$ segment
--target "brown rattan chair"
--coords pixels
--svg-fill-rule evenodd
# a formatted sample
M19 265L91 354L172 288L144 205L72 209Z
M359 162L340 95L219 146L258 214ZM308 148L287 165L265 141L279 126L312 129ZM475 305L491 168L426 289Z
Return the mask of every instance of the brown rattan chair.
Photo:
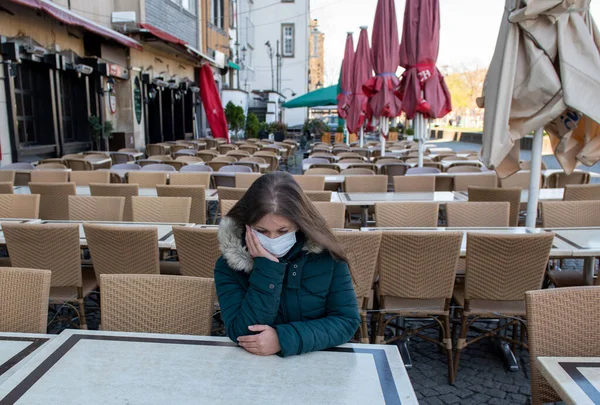
M532 405L539 405L561 401L560 397L548 383L538 370L537 361L538 357L600 357L600 345L598 345L598 336L600 336L600 323L596 322L597 313L600 306L600 287L576 287L574 288L552 289L526 292L525 296L528 325L528 335L530 362Z
M224 161L213 161L215 160L205 163L206 166L210 167L213 171L218 172L221 168L232 165L231 164L231 163Z
M396 176L393 178L394 184L394 192L427 192L431 193L435 192L436 182L436 177L432 175L410 175L408 176Z
M499 179L500 187L503 188L514 188L519 187L525 190L529 188L530 180L530 170L523 170L503 179ZM543 178L540 177L540 188L543 184Z
M305 195L313 202L330 202L331 200L331 196L332 192L330 191L305 191Z
M521 188L496 188L474 187L468 187L468 198L470 202L510 202L510 215L509 226L518 226L519 214L521 200Z
M235 173L235 188L249 188L257 179L261 177L261 173Z
M0 332L36 333L41 334L47 333L48 310L49 295L51 280L51 270L26 269L11 267L0 267L0 308L2 308L2 316L0 316Z
M338 202L314 202L313 204L317 210L326 221L330 228L336 228L340 229L345 227L345 204Z
M139 186L136 184L100 184L92 183L90 186L90 192L91 196L96 196L121 197L125 197L123 220L128 222L132 221L132 217L131 198L134 196L138 196L139 190Z
M277 170L279 166L279 162L277 158L277 154L272 152L265 152L261 151L256 153L255 152L254 157L259 157L263 159L269 164L269 169L268 167L267 172L272 172L277 171Z
M123 164L132 163L136 160L135 159L130 153L122 152L115 152L111 153L112 164Z
M355 157L348 157L346 158L342 158L338 160L338 163L345 163L349 164L351 163L362 164L366 162L361 158Z
M480 173L481 171L481 167L473 165L459 164L457 165L452 165L445 171L448 173Z
M455 359L455 376L458 372L458 368L461 352L470 345L491 336L507 341L514 346L524 344L516 338L519 324L525 325L523 320L526 315L525 306L525 292L541 288L554 236L551 232L536 234L500 234L468 233L467 238L467 252L464 290L457 286L454 293L454 299L462 308L460 333L457 343ZM481 334L468 340L467 334L474 322L486 318L503 318L508 321L491 330L477 329ZM513 335L510 339L499 333L513 326Z
M54 162L48 163L42 163L35 166L35 170L65 170L69 168L61 162L63 162L62 159L58 159Z
M147 146L146 144L146 148L145 152L147 156L160 155L167 155L167 147L166 149L163 145L153 144L148 144Z
M15 171L11 170L0 170L0 182L5 183L9 183L14 184L15 182Z
M185 276L212 278L216 261L221 256L217 234L217 228L185 227L174 227L173 232L178 255L181 266L181 274Z
M520 166L521 170L530 170L531 168L531 161L520 161ZM541 169L543 170L547 170L547 166L546 165L542 160L541 165Z
M198 172L191 173L190 171L185 173L171 173L169 176L169 185L189 185L204 186L208 189L211 183L210 184L211 177L210 172L206 172L202 173Z
M375 204L375 218L377 227L437 227L439 210L439 203L429 202L379 202Z
M484 174L456 174L453 179L454 187L454 191L468 191L468 187L475 187L496 188L498 183L497 176L495 172L487 172Z
M215 297L214 280L206 278L178 276L150 275L114 275L105 274L100 277L102 293L101 301L102 321L103 330L171 334L202 335L210 335L212 323L213 308Z
M0 182L0 195L3 194L13 194L14 192L13 183L11 182Z
M218 153L214 151L206 150L201 150L203 151L198 151L196 154L196 156L200 158L205 162L209 162L218 155Z
M225 144L224 145L220 145L217 149L220 154L222 155L226 155L227 153L228 152L233 151L238 149L239 148L235 145L229 144Z
M233 208L238 201L236 200L220 200L219 204L221 217L222 218L227 215L232 208Z
M546 187L551 188L563 188L567 185L584 185L589 183L591 177L589 172L577 171L568 175L564 172L556 172L547 177L546 182Z
M373 176L349 176L345 178L344 185L344 190L347 192L364 192L368 193L383 192L387 192L387 176L379 175Z
M83 158L73 159L65 159L63 160L66 166L73 171L92 171L93 167L91 163Z
M203 161L200 157L194 156L182 155L176 157L176 161L179 161L189 163L203 163Z
M307 190L316 191L323 191L325 187L325 176L311 175L294 175L294 180L298 183L302 190L307 191Z
M447 227L509 227L510 203L506 202L454 202L446 204Z
M132 171L127 174L128 178L128 183L133 184L137 184L141 188L154 188L158 185L166 185L168 176L167 172L154 172Z
M349 169L342 170L340 174L342 175L349 176L353 176L357 175L361 176L368 175L376 175L376 174L373 170L366 168L347 168Z
M125 197L103 197L81 196L68 196L69 206L69 219L73 221L99 221L118 222L123 220Z
M92 183L110 183L110 172L106 171L74 171L70 173L70 181L76 184L76 186L88 186Z
M30 191L33 194L40 194L40 208L39 210L40 218L44 220L68 220L69 216L68 203L68 196L72 195L76 195L76 187L74 183L29 183Z
M12 218L35 219L39 219L40 201L40 195L36 194L29 195L23 194L24 195L12 194L4 194L0 196L0 218Z
M248 190L245 188L240 188L222 187L218 187L218 190L219 200L240 200L246 192Z
M245 151L251 154L253 154L259 150L259 147L258 147L254 145L246 144L242 145L239 148L240 151Z
M157 188L157 193L158 197L187 197L191 198L191 206L189 220L191 223L200 224L206 224L206 188L203 186L187 186L159 185Z
M189 223L192 198L188 197L132 197L132 202L133 222L152 222L175 223Z
M566 184L565 188L563 200L566 201L581 201L600 200L600 184L594 184L578 185Z
M340 174L339 169L336 165L334 170L334 168L328 168L312 167L305 171L304 175L334 175L338 175Z
M31 171L30 178L30 183L67 183L69 180L69 172L65 170L40 170L36 169L36 170Z
M379 259L379 284L380 310L376 343L391 343L397 340L405 340L415 335L436 344L446 351L448 366L448 378L451 383L454 379L452 352L452 341L449 322L451 301L456 267L459 257L463 234L459 232L419 232L383 231ZM433 322L413 328L394 326L401 334L386 341L384 335L385 328L397 317L424 318L432 318ZM436 339L421 333L427 329L440 326L442 339ZM387 314L392 316L386 319Z
M172 167L176 170L178 171L182 169L181 168L187 165L187 163L182 161L179 161L173 160L171 161L167 161L163 162L164 164Z

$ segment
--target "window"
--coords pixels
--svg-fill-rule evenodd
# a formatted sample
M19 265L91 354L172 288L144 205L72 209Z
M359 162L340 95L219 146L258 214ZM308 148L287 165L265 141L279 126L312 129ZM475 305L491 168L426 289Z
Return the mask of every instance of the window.
M233 0L229 0L229 27L231 28L235 28L235 22L234 5Z
M294 24L282 24L282 51L283 57L294 57L295 35L295 29Z
M171 2L176 4L180 6L182 9L187 11L193 14L196 14L196 4L197 0L170 0Z
M224 0L211 0L211 21L213 25L221 29L224 29Z

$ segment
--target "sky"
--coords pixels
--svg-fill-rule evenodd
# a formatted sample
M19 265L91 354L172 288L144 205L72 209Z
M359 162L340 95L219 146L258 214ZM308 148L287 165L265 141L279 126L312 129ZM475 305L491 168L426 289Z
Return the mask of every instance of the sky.
M439 0L441 19L440 46L438 66L448 66L454 69L473 68L487 68L492 58L503 12L505 0ZM311 19L318 19L320 31L325 34L325 85L336 83L343 55L347 32L354 32L355 47L361 26L365 25L370 28L373 22L377 0L311 0ZM396 0L396 6L399 36L401 36L405 0ZM600 0L592 0L590 11L600 25Z

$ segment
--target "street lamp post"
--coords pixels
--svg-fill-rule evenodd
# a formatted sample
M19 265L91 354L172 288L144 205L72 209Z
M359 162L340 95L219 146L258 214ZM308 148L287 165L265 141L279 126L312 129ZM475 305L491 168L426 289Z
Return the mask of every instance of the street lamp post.
M267 52L270 59L271 67L272 85L272 89L270 90L275 90L275 77L273 63L273 58L274 54L273 49L270 43L270 41L268 41L264 44L267 48Z

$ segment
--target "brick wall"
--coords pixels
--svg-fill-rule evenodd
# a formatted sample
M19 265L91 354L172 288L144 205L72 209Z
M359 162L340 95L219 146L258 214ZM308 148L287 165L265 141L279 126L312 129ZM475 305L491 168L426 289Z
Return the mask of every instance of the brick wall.
M198 17L182 9L177 3L170 0L146 0L146 22L160 29L185 41L191 46L198 49ZM199 6L195 9L199 10Z

